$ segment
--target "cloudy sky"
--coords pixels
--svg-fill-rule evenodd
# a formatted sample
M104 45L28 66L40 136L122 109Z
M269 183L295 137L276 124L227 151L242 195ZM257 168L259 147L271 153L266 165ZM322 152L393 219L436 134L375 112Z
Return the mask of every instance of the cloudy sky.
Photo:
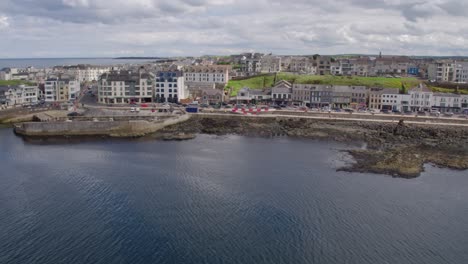
M468 1L462 0L244 0L0 0L0 58L59 57L167 56L217 54L221 55L252 51L280 54L310 54L377 53L381 50L385 54L428 55L468 55Z

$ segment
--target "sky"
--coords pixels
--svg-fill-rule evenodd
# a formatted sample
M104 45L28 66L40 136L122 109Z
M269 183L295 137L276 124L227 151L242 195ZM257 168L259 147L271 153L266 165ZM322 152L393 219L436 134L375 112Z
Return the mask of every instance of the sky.
M300 54L377 54L426 55L468 55L468 1L464 0L243 0L172 0L168 1L154 0L0 0L0 58L104 57L133 56L189 56L238 54L244 52L258 52L285 55Z

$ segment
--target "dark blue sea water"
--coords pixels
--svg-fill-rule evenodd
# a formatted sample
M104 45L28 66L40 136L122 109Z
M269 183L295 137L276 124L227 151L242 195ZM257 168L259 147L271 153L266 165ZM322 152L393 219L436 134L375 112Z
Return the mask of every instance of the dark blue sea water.
M144 64L153 60L139 60L131 59L127 60L107 58L42 58L40 59L0 59L0 70L7 67L16 68L23 68L31 66L35 68L44 68L56 66L64 66L81 64L102 65L107 65L130 64Z
M0 263L250 263L438 263L468 263L468 173L428 167L420 178L408 180L379 175L336 172L336 168L348 159L338 150L347 147L339 144L282 138L266 139L234 136L218 137L201 135L195 140L183 142L143 141L86 141L70 144L37 144L25 143L8 129L0 129Z

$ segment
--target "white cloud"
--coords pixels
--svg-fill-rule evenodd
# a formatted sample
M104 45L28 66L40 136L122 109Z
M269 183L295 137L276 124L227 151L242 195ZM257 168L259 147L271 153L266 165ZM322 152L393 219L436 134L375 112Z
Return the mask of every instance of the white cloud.
M52 54L49 56L94 56L143 55L153 56L216 54L226 54L252 50L282 54L297 54L378 53L381 49L385 54L393 53L423 55L462 54L467 52L468 18L462 16L468 9L468 4L453 0L373 0L330 0L326 1L306 0L165 0L68 0L1 0L0 8L8 17L0 15L0 29L7 32L0 43L0 49L7 49L12 56L33 56L37 54Z
M8 17L0 15L0 29L9 27L10 23L9 25Z

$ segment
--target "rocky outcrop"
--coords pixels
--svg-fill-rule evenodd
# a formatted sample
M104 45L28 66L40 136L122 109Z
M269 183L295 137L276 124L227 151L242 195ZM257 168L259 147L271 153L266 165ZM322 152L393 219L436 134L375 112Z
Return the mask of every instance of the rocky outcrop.
M458 126L420 125L406 124L402 121L390 123L329 120L322 120L299 118L261 118L230 116L215 116L211 117L203 116L194 116L189 121L165 128L159 133L187 133L191 134L202 133L222 135L229 134L260 136L286 135L292 137L333 140L343 142L349 142L358 141L367 143L368 148L364 150L351 150L347 152L357 161L353 165L341 169L347 171L381 173L400 177L411 178L419 176L425 163L430 163L443 167L463 170L468 168L468 127Z

